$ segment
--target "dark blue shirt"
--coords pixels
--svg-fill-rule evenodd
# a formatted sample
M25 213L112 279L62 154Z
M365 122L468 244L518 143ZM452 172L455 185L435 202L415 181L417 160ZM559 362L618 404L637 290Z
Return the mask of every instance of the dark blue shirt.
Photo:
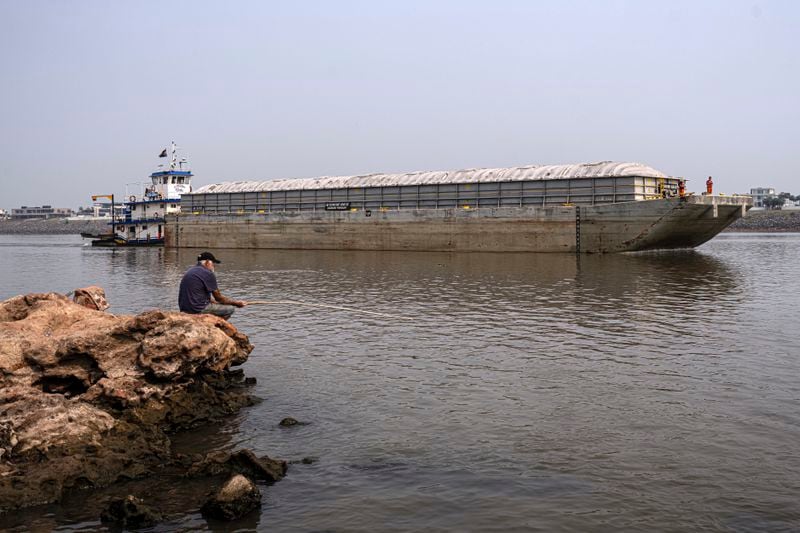
M179 292L179 307L182 312L191 313L200 313L210 302L210 296L212 292L218 289L216 278L214 273L199 264L187 270L181 281Z

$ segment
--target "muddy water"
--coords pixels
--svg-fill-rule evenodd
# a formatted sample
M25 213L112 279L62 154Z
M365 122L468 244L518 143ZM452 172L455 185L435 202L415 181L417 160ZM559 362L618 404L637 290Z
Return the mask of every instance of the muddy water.
M178 437L177 445L186 450L247 448L285 459L314 458L313 465L293 464L286 480L264 489L261 513L230 525L206 522L197 511L195 488L172 479L139 489L165 509L171 520L155 530L418 531L800 530L800 347L800 234L764 235L725 234L693 252L595 256L213 250L224 261L217 271L223 293L242 298L315 302L414 318L409 320L289 305L255 306L237 311L233 320L257 345L244 370L259 379L254 392L265 400L221 426ZM0 299L27 292L63 291L94 283L105 287L114 313L133 313L152 307L176 308L177 284L197 250L107 250L84 247L79 238L67 236L0 236ZM0 519L0 527L91 531L103 529L97 519L101 496L77 495L60 504ZM309 423L291 428L277 426L285 415Z

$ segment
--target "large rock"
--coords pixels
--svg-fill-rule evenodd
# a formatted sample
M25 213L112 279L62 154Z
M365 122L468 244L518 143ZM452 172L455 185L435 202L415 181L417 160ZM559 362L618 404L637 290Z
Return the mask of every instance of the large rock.
M241 474L260 481L275 482L283 478L286 474L288 467L287 461L271 459L269 456L257 457L252 451L244 449L231 453L221 451L209 453L200 461L193 465L187 473L188 476L204 475Z
M240 518L260 506L261 500L260 492L253 482L241 474L237 474L229 479L202 507L203 514L221 520L232 520Z
M154 526L163 519L160 513L151 509L140 499L132 495L126 497L112 500L101 514L101 520L104 522L109 522L126 529L136 529Z
M229 367L243 363L252 349L247 337L226 321L215 316L152 311L133 316L116 316L76 304L62 294L50 293L19 296L0 303L0 510L57 500L66 488L102 486L121 478L142 477L171 458L167 431L188 427L230 414L253 400L227 378Z

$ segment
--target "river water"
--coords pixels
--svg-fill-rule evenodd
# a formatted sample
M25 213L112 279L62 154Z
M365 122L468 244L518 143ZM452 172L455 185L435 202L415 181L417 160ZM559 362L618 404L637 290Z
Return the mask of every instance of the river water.
M155 498L170 516L156 531L233 530L310 531L800 531L800 234L723 234L695 251L622 255L484 254L238 250L213 250L223 261L216 272L223 294L243 299L298 300L410 317L414 320L289 305L254 306L238 310L232 320L257 346L243 369L259 380L253 391L265 400L222 425L181 437L184 446L223 449L249 447L257 453L287 459L314 458L313 465L293 464L285 480L264 488L261 513L229 525L207 523L195 508L181 508L181 487L170 487ZM181 272L191 264L198 250L92 249L73 236L0 236L0 300L27 292L67 291L87 285L104 286L114 314L139 312L152 307L174 309ZM5 517L0 528L102 531L97 510L81 499ZM288 415L308 424L282 429L277 423Z

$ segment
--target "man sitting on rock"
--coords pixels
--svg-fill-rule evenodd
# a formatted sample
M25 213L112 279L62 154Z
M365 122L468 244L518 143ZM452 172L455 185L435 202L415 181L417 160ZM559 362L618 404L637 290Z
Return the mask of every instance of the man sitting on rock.
M202 252L197 259L197 264L186 271L180 283L179 296L179 307L182 312L193 314L203 313L216 315L228 320L233 313L236 307L244 307L247 302L227 298L220 293L214 272L216 264L222 263L209 252Z

